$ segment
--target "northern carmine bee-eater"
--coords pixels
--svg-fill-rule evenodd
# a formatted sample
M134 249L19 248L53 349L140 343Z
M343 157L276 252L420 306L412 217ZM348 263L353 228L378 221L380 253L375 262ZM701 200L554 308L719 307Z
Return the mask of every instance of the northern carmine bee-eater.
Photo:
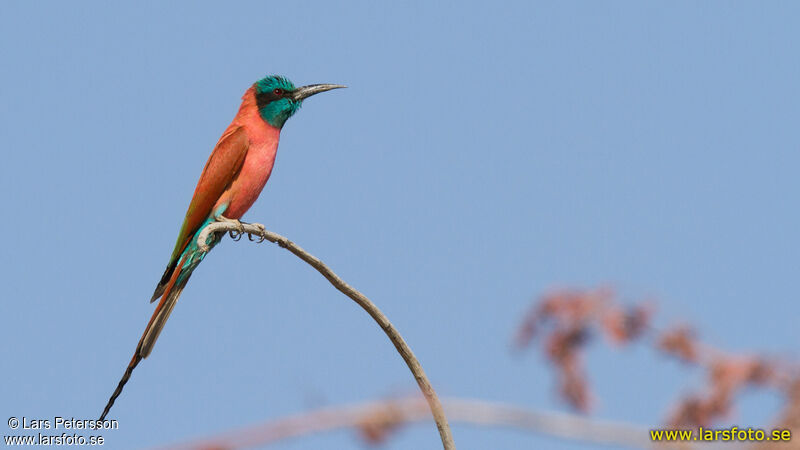
M297 87L285 77L269 76L254 83L244 94L239 111L216 145L201 174L170 259L150 301L160 300L137 346L133 356L122 378L103 411L100 420L104 419L139 362L150 354L157 339L193 271L206 255L197 245L198 233L213 221L238 221L256 200L270 176L275 160L281 130L286 121L300 108L304 99L315 94L346 86L331 84L319 84ZM211 247L219 242L219 236L212 236L207 244Z

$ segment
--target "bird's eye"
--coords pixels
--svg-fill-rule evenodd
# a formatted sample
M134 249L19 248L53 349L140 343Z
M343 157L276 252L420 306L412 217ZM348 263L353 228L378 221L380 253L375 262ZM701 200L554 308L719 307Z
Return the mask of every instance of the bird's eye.
M278 96L282 96L284 94L284 90L280 88L275 88L272 93Z

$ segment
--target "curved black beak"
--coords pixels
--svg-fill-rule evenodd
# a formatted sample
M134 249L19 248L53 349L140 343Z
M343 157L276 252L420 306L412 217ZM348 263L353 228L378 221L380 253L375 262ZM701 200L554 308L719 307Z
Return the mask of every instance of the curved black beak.
M331 84L315 84L300 87L291 92L291 98L296 101L301 101L306 98L316 94L334 89L343 88L347 87L343 85Z

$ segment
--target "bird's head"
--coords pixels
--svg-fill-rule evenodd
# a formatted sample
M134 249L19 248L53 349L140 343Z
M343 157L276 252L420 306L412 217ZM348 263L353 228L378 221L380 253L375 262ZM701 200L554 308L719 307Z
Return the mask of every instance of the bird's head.
M281 128L289 117L296 113L301 106L304 99L315 94L337 88L344 88L345 86L333 84L319 84L297 87L289 80L283 76L271 75L258 81L254 84L257 107L262 119L277 128Z

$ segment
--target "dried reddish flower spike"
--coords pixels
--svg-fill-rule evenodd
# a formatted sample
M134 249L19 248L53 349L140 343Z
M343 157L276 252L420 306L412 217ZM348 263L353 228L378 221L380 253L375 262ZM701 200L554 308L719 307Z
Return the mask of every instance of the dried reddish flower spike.
M642 335L649 325L653 309L651 305L636 305L636 306L625 308L617 306L610 306L604 315L601 321L601 328L612 343L620 345L628 344Z
M378 445L386 442L392 433L397 431L399 427L403 425L405 421L402 411L393 406L390 402L385 407L377 408L368 416L364 416L358 426L360 436L370 445Z
M689 363L698 363L699 357L699 351L694 330L685 325L679 325L665 331L660 334L657 344L657 348L670 355Z

